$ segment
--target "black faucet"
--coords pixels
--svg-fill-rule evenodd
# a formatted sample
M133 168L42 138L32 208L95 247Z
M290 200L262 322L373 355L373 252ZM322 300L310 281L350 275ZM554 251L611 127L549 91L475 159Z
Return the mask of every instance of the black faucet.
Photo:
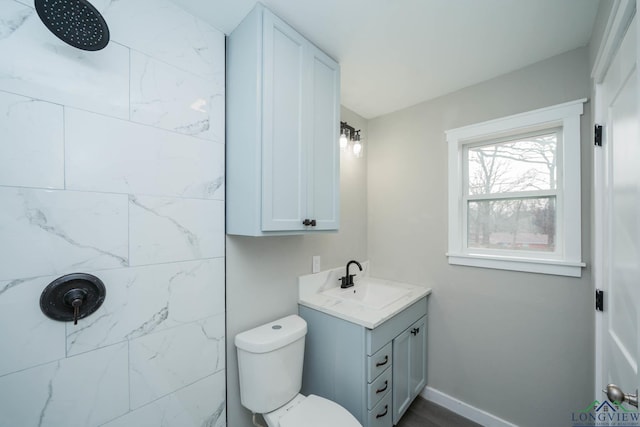
M347 263L346 268L346 275L342 277L339 279L341 283L341 288L348 288L354 286L353 277L354 279L355 274L349 274L349 268L351 264L356 264L360 270L361 272L363 269L361 265L358 261L352 260Z

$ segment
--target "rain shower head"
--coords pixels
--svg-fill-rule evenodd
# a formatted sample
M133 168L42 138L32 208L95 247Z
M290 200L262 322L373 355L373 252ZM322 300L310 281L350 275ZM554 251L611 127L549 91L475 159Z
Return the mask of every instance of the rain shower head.
M105 48L109 41L109 30L105 20L95 7L86 0L35 0L35 8L40 18L45 25L53 34L66 43L72 46L83 50L96 51Z

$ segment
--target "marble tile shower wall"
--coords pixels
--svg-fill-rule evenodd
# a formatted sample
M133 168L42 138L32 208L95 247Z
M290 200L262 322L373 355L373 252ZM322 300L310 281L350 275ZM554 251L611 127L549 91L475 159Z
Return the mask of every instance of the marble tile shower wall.
M166 0L91 0L109 23L112 41L102 52L83 52L66 45L50 33L39 20L31 0L0 0L0 343L0 427L175 426L225 426L224 185L224 35ZM39 297L45 286L57 277L72 272L90 272L103 280L108 292L103 307L76 325L47 319L39 310Z

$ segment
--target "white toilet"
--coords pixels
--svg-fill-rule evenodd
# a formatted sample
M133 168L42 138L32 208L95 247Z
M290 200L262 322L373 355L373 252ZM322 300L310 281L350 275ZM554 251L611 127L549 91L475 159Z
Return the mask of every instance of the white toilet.
M242 405L254 413L262 414L269 427L325 427L329 426L352 427L363 427L345 408L332 401L315 395L304 396L298 393L301 389L305 338L307 327L305 320L295 314L238 334L235 338L238 356L241 401Z

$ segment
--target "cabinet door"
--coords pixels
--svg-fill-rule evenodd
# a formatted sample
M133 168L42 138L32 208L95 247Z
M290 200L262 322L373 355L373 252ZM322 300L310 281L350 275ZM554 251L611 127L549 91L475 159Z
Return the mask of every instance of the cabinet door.
M300 230L304 228L302 224L307 207L307 151L304 143L303 130L304 91L305 81L305 55L308 43L304 38L284 22L265 9L263 21L263 78L262 167L262 231Z
M317 221L314 230L334 230L339 228L339 188L340 160L338 143L340 114L339 108L340 78L339 65L333 60L314 46L310 45L308 58L310 66L309 85L309 107L305 130L308 134L309 161L308 166L309 173L308 194L308 217Z
M408 328L401 334L393 340L393 421L394 425L398 423L400 419L414 399L422 390L426 384L426 344L427 340L426 317L423 317Z
M412 336L410 327L393 340L393 387L392 391L393 395L393 425L397 424L399 420L406 410L412 401L411 394L410 378L411 356L411 340Z
M427 334L427 321L425 316L410 328L410 333L415 331L411 338L411 343L410 350L411 354L410 361L411 365L410 370L409 384L411 392L411 401L422 391L426 384L426 356Z

